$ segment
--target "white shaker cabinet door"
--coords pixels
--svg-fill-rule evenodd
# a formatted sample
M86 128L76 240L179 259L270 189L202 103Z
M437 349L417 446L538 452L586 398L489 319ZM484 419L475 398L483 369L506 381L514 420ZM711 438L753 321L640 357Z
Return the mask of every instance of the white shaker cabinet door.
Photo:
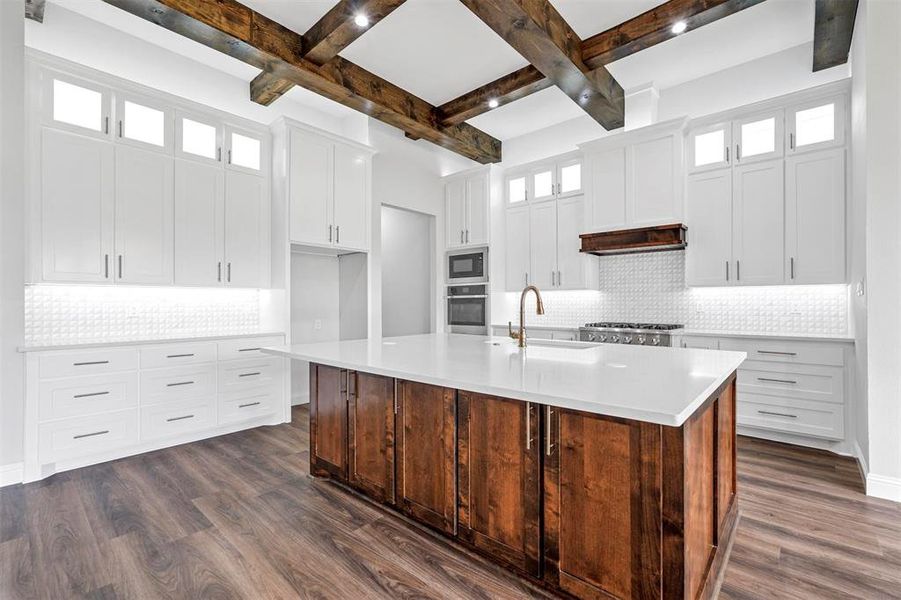
M466 179L458 178L447 182L445 187L446 203L446 247L451 248L465 246L466 212Z
M51 129L43 129L41 137L41 222L42 280L47 281L72 282L103 282L112 280L112 266L114 219L114 149L108 142Z
M223 282L224 219L224 171L220 166L189 160L175 159L174 234L174 280L177 285L192 285L213 286Z
M535 285L541 289L549 289L556 286L557 256L557 201L552 201L532 204L530 208L530 243L531 247L530 258L531 269L528 283Z
M587 289L589 281L589 269L592 264L590 256L580 252L581 245L579 235L584 232L584 198L579 196L557 200L557 240L556 244L557 270L555 287L559 289Z
M352 249L364 250L368 248L367 240L369 168L369 159L367 154L349 146L339 144L335 146L335 185L334 205L335 245Z
M226 284L235 287L269 287L269 247L270 209L266 178L237 171L227 171L226 175L225 192L225 270L224 279Z
M333 225L334 171L334 144L314 136L305 136L296 132L290 132L290 162L288 166L290 187L290 242L323 245L330 245L334 237Z
M528 283L530 267L530 207L526 204L506 210L505 255L505 270L506 290L513 292L521 291Z
M590 211L590 231L602 231L626 227L627 185L627 147L620 147L603 152L589 155L586 160L588 166Z
M728 168L712 171L707 171L693 174L688 177L687 188L687 222L689 241L686 250L686 283L690 286L717 286L730 284L734 278L734 264L731 264L732 238L732 171Z
M115 256L116 281L123 283L158 284L172 284L173 274L173 159L162 153L119 144L116 149Z
M841 283L845 281L845 160L843 147L790 156L786 160L786 270L788 283L803 284Z
M758 285L781 284L785 282L784 259L785 213L784 190L784 160L778 159L770 161L738 166L733 169L733 255L735 266L735 283L739 285Z
M464 239L468 245L483 245L488 244L489 238L489 183L487 174L479 174L466 179L466 222Z
M682 181L676 182L677 151L677 138L672 135L637 143L632 146L631 163L629 185L631 189L631 203L627 205L631 214L626 214L629 225L637 227L680 222L682 218L678 189Z

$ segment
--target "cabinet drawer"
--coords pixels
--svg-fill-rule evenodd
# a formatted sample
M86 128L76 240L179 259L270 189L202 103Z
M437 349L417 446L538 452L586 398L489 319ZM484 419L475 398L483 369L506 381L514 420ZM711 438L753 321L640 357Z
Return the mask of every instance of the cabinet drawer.
M39 385L39 417L40 421L78 416L136 407L138 403L139 378L137 372L125 372L105 375L93 375L80 377L42 381Z
M137 370L139 365L139 357L137 348L112 348L96 350L43 354L38 357L38 372L41 379L87 375L133 370Z
M210 428L216 426L216 403L213 398L206 399L141 408L141 439L146 440L152 440Z
M840 366L844 366L844 350L840 345L828 343L803 342L774 340L737 339L723 338L720 343L720 349L742 351L748 353L748 360Z
M219 424L225 424L245 420L273 413L275 410L281 395L275 388L270 388L249 392L231 393L220 396L219 407Z
M205 364L144 371L141 374L141 405L147 405L199 397L214 397L216 392L216 364Z
M219 364L219 393L225 393L281 385L281 378L284 372L283 359L274 357L250 360L234 361Z
M259 352L260 348L270 346L278 346L284 343L284 336L267 336L269 337L231 339L218 342L218 355L220 360L227 360L257 358L271 355L265 355Z
M217 347L215 342L208 343L184 344L142 348L140 352L140 361L142 369L174 366L210 362L215 362L217 358Z
M740 425L830 439L844 439L843 405L792 399L783 399L745 392L739 395L737 423Z
M68 419L42 424L39 433L39 446L40 462L45 463L73 459L101 452L114 450L136 444L139 440L138 409L130 409L91 416Z
M685 348L718 350L720 347L720 342L718 338L702 336L696 336L684 335L681 339L679 346Z
M844 403L844 373L842 367L836 367L813 365L794 365L762 361L748 360L739 368L737 380L740 391L744 392L822 402L840 403Z

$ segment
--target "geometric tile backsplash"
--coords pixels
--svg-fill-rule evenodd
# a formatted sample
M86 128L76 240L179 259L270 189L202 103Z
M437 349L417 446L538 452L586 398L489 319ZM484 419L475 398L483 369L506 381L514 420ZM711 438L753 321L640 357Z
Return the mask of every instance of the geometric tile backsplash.
M27 285L25 289L25 346L36 346L180 338L255 333L259 331L260 317L259 291L254 289L190 288L122 286L56 285Z
M713 288L687 288L685 284L685 252L676 251L599 257L599 291L561 292L542 292L546 314L540 317L534 314L534 299L528 299L527 323L574 327L590 321L617 320L683 324L689 329L729 332L845 335L849 333L849 285L775 286ZM519 293L505 293L492 296L492 323L518 320Z

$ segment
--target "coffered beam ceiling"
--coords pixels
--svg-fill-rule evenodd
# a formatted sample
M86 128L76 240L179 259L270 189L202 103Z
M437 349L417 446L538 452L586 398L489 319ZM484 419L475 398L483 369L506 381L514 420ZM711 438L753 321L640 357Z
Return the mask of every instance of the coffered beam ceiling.
M846 63L849 55L858 4L858 0L815 0L815 17L813 63L813 71L817 71Z
M463 4L524 57L533 67L564 92L607 130L616 129L624 125L624 97L622 88L603 66L592 70L583 62L582 41L552 5L549 0L460 0Z
M582 41L579 50L582 63L594 72L610 63L675 37L672 27L677 21L684 21L689 31L716 21L762 2L764 0L670 0L644 13ZM508 39L532 64L441 105L439 109L441 123L446 126L460 123L491 110L487 102L492 99L503 105L554 85L554 81L514 43ZM523 12L534 13L536 4L547 3L534 0L496 0L486 3L475 0L461 0L465 5L502 4L514 4L520 7L527 6L532 8L520 8ZM518 38L524 37L524 33L517 33ZM844 0L832 0L840 4ZM597 76L585 75L590 79Z
M45 4L45 0L25 0L25 17L40 23L42 23L44 18Z
M406 0L341 0L331 9L302 36L302 57L320 66L335 58L340 52ZM264 105L270 104L294 86L290 81L277 79L263 70L251 84L251 100ZM354 21L359 14L367 19L368 24L364 26L357 25Z
M109 4L226 54L269 73L277 80L288 81L398 128L413 136L423 139L484 164L501 161L501 141L465 123L448 126L438 124L438 113L434 106L337 55L321 66L303 57L303 37L234 0L104 0Z

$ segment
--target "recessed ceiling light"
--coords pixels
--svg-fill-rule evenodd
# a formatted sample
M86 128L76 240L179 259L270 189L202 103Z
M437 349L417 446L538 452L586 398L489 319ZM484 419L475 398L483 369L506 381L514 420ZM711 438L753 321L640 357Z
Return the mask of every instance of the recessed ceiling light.
M354 17L354 22L357 26L361 27L365 27L369 25L369 19L365 14L359 13Z
M685 21L680 20L673 24L671 29L672 33L677 34L681 34L687 29L687 25Z
M493 98L489 99L488 104L489 108L496 108L499 106L499 102L497 98Z

